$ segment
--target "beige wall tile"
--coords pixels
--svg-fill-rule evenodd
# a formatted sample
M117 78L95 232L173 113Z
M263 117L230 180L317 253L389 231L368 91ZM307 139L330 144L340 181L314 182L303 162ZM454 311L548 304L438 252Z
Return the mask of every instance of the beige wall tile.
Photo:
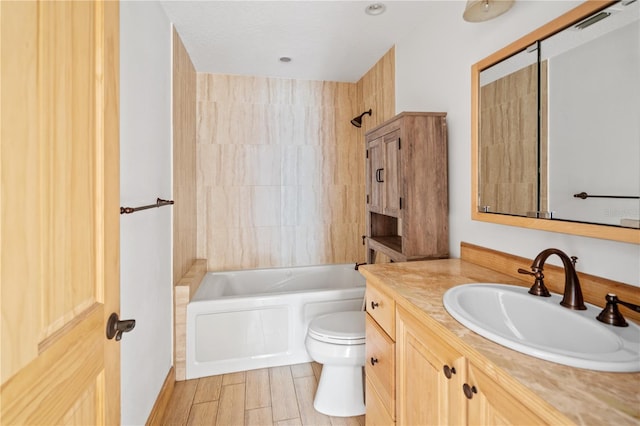
M259 267L291 266L364 260L365 250L357 244L364 230L364 133L350 124L351 119L363 110L363 94L381 104L386 101L381 85L394 83L392 68L394 58L391 51L358 84L203 74L197 75L198 183L197 217L198 221L197 255L209 259L209 268L213 270ZM381 94L368 93L367 90L380 90Z

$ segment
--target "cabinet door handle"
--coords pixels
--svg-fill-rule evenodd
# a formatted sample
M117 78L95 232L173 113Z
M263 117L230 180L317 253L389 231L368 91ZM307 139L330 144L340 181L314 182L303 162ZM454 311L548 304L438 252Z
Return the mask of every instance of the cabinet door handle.
M376 182L381 183L385 182L384 181L382 177L382 173L384 170L384 168L380 168L376 170Z
M451 379L452 375L456 374L456 372L455 367L449 367L448 365L444 365L443 368L444 375L445 375L447 379Z
M477 388L474 386L470 386L469 384L465 383L463 386L463 391L467 399L472 399L473 395L473 394L477 394Z
M378 363L378 359L373 357L371 357L370 362L373 367L376 363Z
M377 303L373 301L371 303L371 308L372 310L379 306L379 303Z

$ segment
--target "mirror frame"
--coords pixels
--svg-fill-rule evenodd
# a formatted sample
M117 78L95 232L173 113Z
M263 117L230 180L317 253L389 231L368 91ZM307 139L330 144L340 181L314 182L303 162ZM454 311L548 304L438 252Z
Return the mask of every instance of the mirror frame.
M473 220L567 234L618 241L636 244L640 244L640 229L627 228L608 225L600 225L552 219L544 219L483 212L478 211L479 188L478 183L479 107L480 72L485 69L523 50L537 41L542 40L580 21L586 17L615 3L617 1L588 0L573 9L503 48L473 65L471 71L471 162L472 194L471 207Z

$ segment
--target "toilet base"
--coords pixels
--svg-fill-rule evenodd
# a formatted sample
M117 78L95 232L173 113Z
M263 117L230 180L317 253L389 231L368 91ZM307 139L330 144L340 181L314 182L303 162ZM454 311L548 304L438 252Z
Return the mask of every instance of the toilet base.
M363 366L337 366L323 365L323 366L314 401L314 408L319 412L327 415L339 417L346 417L357 416L365 414L365 410L363 386Z

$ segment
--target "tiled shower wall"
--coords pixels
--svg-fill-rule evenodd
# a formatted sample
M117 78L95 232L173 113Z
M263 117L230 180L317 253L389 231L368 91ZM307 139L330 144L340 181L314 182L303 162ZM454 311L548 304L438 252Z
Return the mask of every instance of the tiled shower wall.
M363 129L353 127L349 121L369 107L363 107L363 87L387 86L373 94L369 93L366 99L388 99L393 92L393 51L389 52L359 83L342 83L206 74L197 74L197 257L208 259L208 270L226 270L364 261L365 253L361 237L364 233L364 174L365 170L364 129L393 115L394 101L374 113L374 117L365 117Z
M197 127L198 257L208 259L208 270L238 269L363 261L361 239L364 223L364 153L360 132L350 124L350 119L359 114L357 84L204 74L198 74Z

